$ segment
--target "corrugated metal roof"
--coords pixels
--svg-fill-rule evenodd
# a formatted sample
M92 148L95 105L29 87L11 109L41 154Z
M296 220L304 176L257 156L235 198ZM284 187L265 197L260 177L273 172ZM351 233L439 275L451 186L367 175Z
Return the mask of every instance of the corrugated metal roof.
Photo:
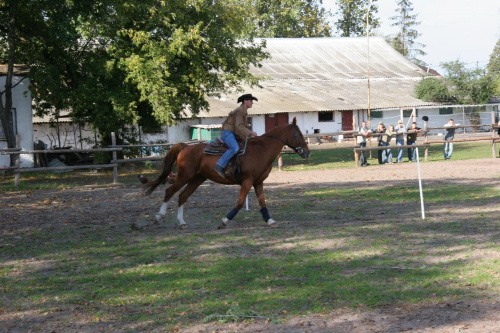
M250 71L257 76L269 78L261 82L262 88L243 87L245 93L251 93L259 99L249 111L250 115L268 114L284 112L297 112L359 110L368 108L367 56L368 52L367 37L358 38L289 38L265 39L267 44L266 50L270 53L270 58L263 61L260 68L252 67ZM382 37L370 37L369 43L370 51L370 109L379 109L397 107L408 107L436 105L416 99L413 93L414 85L423 77L430 75L394 50ZM236 99L242 93L226 94L221 99L209 98L210 113L202 112L199 117L224 117L237 106Z

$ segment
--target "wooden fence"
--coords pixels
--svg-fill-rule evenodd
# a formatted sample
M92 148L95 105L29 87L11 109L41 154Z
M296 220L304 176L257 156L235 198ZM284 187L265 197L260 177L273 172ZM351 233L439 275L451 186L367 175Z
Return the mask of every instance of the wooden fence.
M19 143L20 139L18 135L17 139L16 148L0 149L1 155L17 155L16 161L14 166L4 167L0 167L0 170L14 170L16 190L19 188L20 177L19 173L82 169L92 169L113 168L113 183L118 183L118 165L122 163L139 162L157 160L162 160L165 156L153 156L125 159L117 159L117 153L127 148L162 147L171 147L176 143L152 144L120 145L116 145L116 140L115 133L112 133L112 145L107 148L85 149L64 149L42 150L21 150ZM110 164L95 164L72 166L60 166L28 168L20 168L20 155L28 154L67 153L88 152L112 152L112 159ZM356 142L358 131L343 131L324 133L306 134L304 138L332 137L342 135L354 135L355 141L351 146L329 147L328 150L345 149L353 149L356 166L358 166L358 156L360 151L366 151L392 149L417 148L425 148L425 161L428 157L428 149L431 144L438 144L446 142L445 140L429 140L427 133L432 130L441 129L447 129L447 127L438 127L428 128L424 125L424 140L422 144L416 145L387 146L379 147L378 146L361 148ZM500 137L496 136L496 132L499 127L494 124L489 125L477 125L455 126L454 128L490 127L491 131L490 136L486 137L455 139L452 142L469 142L485 140L490 140L492 143L492 148L493 158L496 158L496 143L500 141ZM278 167L280 171L283 169L283 154L295 153L287 147L284 147L283 152L278 155ZM195 144L203 141L194 140L186 143L190 144ZM311 145L310 150L321 150ZM373 138L382 134L371 134Z

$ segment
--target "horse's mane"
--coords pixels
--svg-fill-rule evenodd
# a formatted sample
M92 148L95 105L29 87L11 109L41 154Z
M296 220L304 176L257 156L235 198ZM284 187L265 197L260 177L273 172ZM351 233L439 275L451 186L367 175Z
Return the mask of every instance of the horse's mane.
M290 123L290 124L281 125L274 128L265 133L264 134L263 136L269 135L273 135L275 136L279 134L283 133L287 130L290 130L294 125L298 131L298 127L297 126Z

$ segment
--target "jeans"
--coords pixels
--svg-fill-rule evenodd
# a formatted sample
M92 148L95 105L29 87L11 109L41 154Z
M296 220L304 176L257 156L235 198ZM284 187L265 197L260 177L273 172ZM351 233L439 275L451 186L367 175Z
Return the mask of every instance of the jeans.
M380 155L379 162L380 164L391 163L392 163L393 158L391 149L385 149L387 150L382 150L378 151L380 152L379 157ZM389 143L383 141L379 141L379 146L389 146Z
M238 153L239 149L239 146L236 140L235 135L232 131L224 130L223 131L221 136L222 140L229 148L220 158L217 164L223 168L225 168L233 156Z
M398 163L403 162L403 153L404 149L400 148L398 150L397 161ZM404 145L404 139L401 141L396 141L396 145L401 146L399 145Z
M409 161L416 161L416 153L415 148L408 148L408 157ZM407 145L415 145L416 143L416 142L411 140L407 140Z
M365 156L365 151L361 151L360 153L359 151L359 163L362 167L363 166L367 165L366 154ZM366 146L366 142L362 142L358 144L361 148L365 148Z
M451 142L445 142L444 145L444 158L447 159L451 158L453 151L453 142L449 141Z

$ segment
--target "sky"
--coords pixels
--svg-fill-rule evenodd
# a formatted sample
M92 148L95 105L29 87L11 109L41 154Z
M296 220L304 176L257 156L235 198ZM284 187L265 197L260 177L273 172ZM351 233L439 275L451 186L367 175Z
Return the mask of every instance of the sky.
M496 43L500 38L500 0L413 0L413 14L418 14L417 21L422 22L415 28L422 35L415 41L427 45L422 49L428 54L419 58L444 75L439 63L458 60L472 67L478 66L483 67L487 65ZM376 31L377 35L384 36L395 33L395 28L389 25L394 22L388 18L398 14L394 10L398 8L396 0L377 0L378 10L378 17L383 25ZM337 10L336 0L323 0L323 5L334 14Z

